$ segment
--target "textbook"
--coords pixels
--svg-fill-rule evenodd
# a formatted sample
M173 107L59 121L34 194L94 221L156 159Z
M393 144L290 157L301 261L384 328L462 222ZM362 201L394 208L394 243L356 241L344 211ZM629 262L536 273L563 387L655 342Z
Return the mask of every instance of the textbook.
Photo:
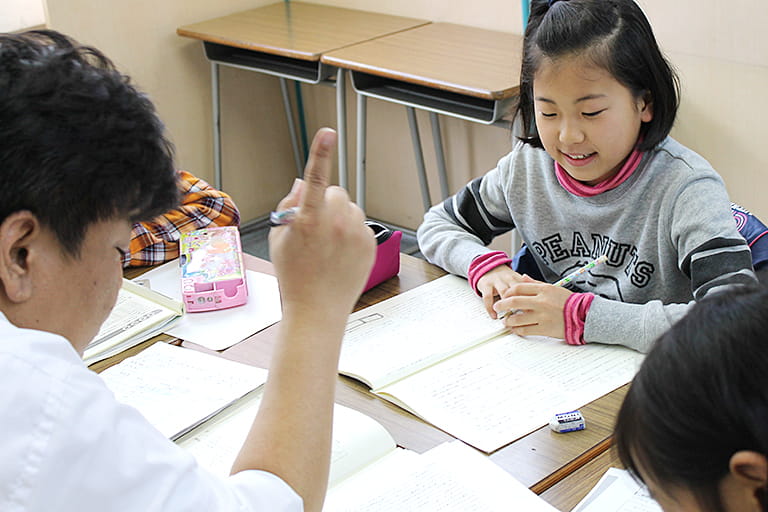
M350 315L342 347L339 372L367 384L373 393L397 405L481 451L489 453L547 424L553 414L575 410L629 382L639 367L644 355L625 347L594 344L573 347L562 340L542 337L523 338L507 332L501 321L491 319L465 279L452 275L447 275Z
M183 304L166 296L124 278L116 303L109 315L94 338L85 349L83 359L86 365L108 358L159 334L184 314Z
M382 425L370 417L352 409L336 404L334 411L332 450L328 492L323 512L397 512L436 510L448 512L525 510L532 512L556 512L553 508L494 463L486 456L458 441L442 444L422 454L397 447L395 441ZM177 440L177 444L191 452L201 466L222 477L227 476L258 409L261 394L246 398Z
M117 400L136 409L165 436L173 441L239 400L260 389L266 381L267 370L225 359L221 357L161 342L157 342L139 353L103 371L100 375Z

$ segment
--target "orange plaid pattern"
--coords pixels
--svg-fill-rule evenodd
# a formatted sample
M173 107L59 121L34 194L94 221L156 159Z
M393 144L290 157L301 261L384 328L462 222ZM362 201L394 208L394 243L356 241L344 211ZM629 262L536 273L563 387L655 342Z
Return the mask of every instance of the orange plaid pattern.
M179 242L181 234L210 226L239 226L240 216L238 209L229 195L212 187L204 181L185 171L179 170L179 186L182 197L182 205L148 222L136 223L132 229L129 251L123 261L123 267L156 265L177 258L179 254Z

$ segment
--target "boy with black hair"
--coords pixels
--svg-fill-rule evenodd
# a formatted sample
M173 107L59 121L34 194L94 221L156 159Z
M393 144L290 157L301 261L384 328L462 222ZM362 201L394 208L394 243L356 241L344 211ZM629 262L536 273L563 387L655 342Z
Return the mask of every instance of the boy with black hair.
M373 262L375 243L362 211L350 202L344 190L327 186L336 134L321 129L311 148L305 183L298 180L279 208L301 207L291 225L272 229L270 250L279 280L283 304L283 316L262 404L229 479L221 479L198 467L192 456L165 438L136 411L117 402L102 380L82 363L81 354L113 306L121 283L122 258L128 248L132 223L151 218L176 206L178 193L171 149L150 101L96 49L79 47L57 32L43 31L0 36L0 390L0 422L3 426L0 448L0 511L191 511L320 510L327 485L334 391L341 340L348 315L361 292Z

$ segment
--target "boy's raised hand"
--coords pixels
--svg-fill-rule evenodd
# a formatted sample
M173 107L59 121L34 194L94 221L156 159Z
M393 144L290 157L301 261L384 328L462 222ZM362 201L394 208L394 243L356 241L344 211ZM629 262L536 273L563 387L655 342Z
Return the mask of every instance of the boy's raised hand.
M364 223L365 213L350 200L346 191L338 186L329 186L333 152L336 144L336 134L332 129L322 128L314 137L305 171L304 180L296 180L291 191L277 206L281 210L296 206L300 209L289 225L273 228L269 235L271 259L276 269L285 311L295 309L303 316L327 315L332 312L346 315L350 313L365 284L374 260L375 242L372 231Z

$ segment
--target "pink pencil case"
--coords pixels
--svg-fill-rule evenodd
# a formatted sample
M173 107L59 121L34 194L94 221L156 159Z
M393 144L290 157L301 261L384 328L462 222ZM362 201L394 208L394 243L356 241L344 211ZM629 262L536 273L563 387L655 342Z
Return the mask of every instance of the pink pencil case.
M233 226L206 228L182 234L180 241L181 288L186 311L192 313L225 309L245 304L248 299L247 283L238 228Z
M400 267L400 248L402 236L402 232L397 230L392 230L380 223L368 220L366 223L373 231L377 241L377 250L374 264L367 282L364 289L366 291L388 279L397 275Z

